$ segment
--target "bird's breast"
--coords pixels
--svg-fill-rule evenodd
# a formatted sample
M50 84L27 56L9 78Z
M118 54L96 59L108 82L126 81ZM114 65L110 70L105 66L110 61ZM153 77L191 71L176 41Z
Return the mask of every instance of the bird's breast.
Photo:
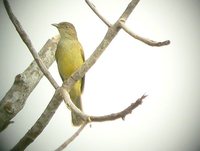
M61 76L64 80L66 79L75 71L83 64L83 59L81 51L82 48L80 44L77 40L73 40L63 41L61 40L58 44L55 56L58 65L58 69Z

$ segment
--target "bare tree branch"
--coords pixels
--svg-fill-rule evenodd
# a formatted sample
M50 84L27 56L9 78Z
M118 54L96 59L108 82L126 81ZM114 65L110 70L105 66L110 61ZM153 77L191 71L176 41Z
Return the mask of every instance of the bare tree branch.
M132 0L128 5L124 12L122 14L119 19L124 21L125 22L128 18L129 16L132 12L140 0Z
M141 104L142 104L143 99L147 97L148 96L144 95L140 98L136 100L137 101L133 103L122 111L117 113L113 113L108 115L100 116L93 116L87 115L79 110L73 103L71 100L69 95L67 91L63 88L60 89L60 94L61 94L65 102L70 108L70 109L81 117L85 121L81 127L79 128L77 132L76 132L60 146L56 151L60 151L67 147L69 143L71 143L79 134L82 130L87 124L89 122L101 122L115 120L119 118L122 118L124 120L126 115L131 114L133 110L139 106Z
M17 75L13 84L9 91L6 94L0 102L0 131L7 127L10 122L11 119L23 108L26 101L28 97L33 90L39 82L40 80L43 76L43 74L34 60L27 68L23 73ZM39 51L39 55L42 60L47 68L49 68L56 58L54 57L57 44L59 38L57 37L53 37L52 39L48 40L41 50Z
M15 15L14 15L10 6L7 0L4 0L4 5L8 14L9 17L12 22L13 23L21 38L24 42L28 48L36 62L40 68L43 73L50 82L54 87L55 89L59 87L59 86L56 81L55 81L50 73L46 67L43 63L32 44L31 41L26 33L23 29L20 23L17 19Z
M109 27L107 32L105 36L102 41L92 54L79 69L75 72L65 81L64 80L63 87L68 91L75 82L84 76L87 71L94 65L97 60L102 54L107 47L111 42L117 34L121 28L121 21L125 22L139 1L140 0L132 0L129 4L126 9L122 14L120 18L116 21L116 23ZM87 0L86 2L88 3L89 1ZM91 6L94 6L92 3Z
M81 126L69 139L68 139L59 147L54 151L60 151L67 147L80 133L85 127L88 123L86 122L82 125Z
M148 39L140 36L131 31L124 23L127 19L127 18L130 14L132 11L133 10L129 8L131 8L135 9L134 8L137 4L140 1L138 0L137 1L133 1L130 3L129 4L124 13L121 15L120 20L120 24L121 28L131 36L136 39L141 41L148 45L153 46L162 46L170 44L170 41L168 40L161 42L157 42L153 40ZM108 22L110 21L105 20L107 19L101 15L96 8L94 4L92 4L89 0L85 0L86 2L96 15L97 15L109 28L112 24Z
M65 88L61 87L60 90L60 92L62 96L64 101L70 109L71 110L73 111L80 116L83 120L87 121L89 118L89 116L84 113L78 108L75 106L71 99L69 94L66 90Z
M75 106L71 100L69 95L65 89L64 88L60 88L61 93L65 102L70 108L70 109L78 115L84 120L87 122L101 122L115 120L119 118L120 118L124 119L126 115L131 113L132 111L133 110L141 104L142 104L142 100L146 98L147 96L148 95L143 95L141 98L137 99L135 103L133 103L122 111L117 113L113 113L108 115L100 116L91 116L86 114L81 111Z
M143 98L144 100L147 96L148 95L143 95L143 96L139 98L133 103L129 106L120 112L116 113L108 114L110 115L100 116L90 116L90 120L93 122L99 122L110 121L115 120L119 118L122 118L124 120L126 115L131 114L134 109L138 107L138 106L142 104Z
M75 72L65 81L64 82L62 86L69 92L69 90L75 82L82 78L85 74L96 62L105 50L110 43L114 38L116 36L120 29L119 26L119 22L117 22L109 28L105 36L102 41L92 54L84 63L79 69Z
M98 122L110 120L114 120L118 118L124 119L126 115L132 112L132 110L142 103L142 101L146 96L144 95L124 110L120 112L104 116L89 116L85 114L78 110L71 100L68 93L76 81L82 78L85 74L95 63L99 57L100 57L107 47L117 34L122 27L126 31L123 25L139 1L140 0L132 0L129 4L126 9L121 16L116 22L116 23L112 25L101 16L96 13L101 19L109 28L103 40L102 41L93 53L77 71L73 73L71 77L64 82L60 89L58 85L51 75L48 71L35 50L32 45L30 40L25 32L22 28L19 22L13 14L7 0L4 0L4 4L11 20L15 26L16 29L27 46L32 54L36 62L41 70L51 83L55 87L56 91L53 97L48 105L45 110L37 121L32 127L16 145L12 150L24 150L28 145L32 143L43 130L49 122L55 112L62 101L62 97L63 97L72 110L76 112L79 115L86 121L85 126L89 121L93 122L94 121ZM80 131L78 131L69 139L64 143L64 146L69 144L82 130L80 127ZM87 0L85 0L92 9L95 5L89 5L91 3ZM67 91L62 91L64 87ZM63 95L63 93L66 94L67 95ZM84 128L84 125L81 127Z
M138 35L134 33L123 23L121 23L121 26L124 30L125 31L131 36L138 40L142 41L143 42L148 45L153 46L159 46L157 47L166 45L170 44L170 41L168 40L162 42L158 42L145 38Z
M85 0L88 5L99 18L109 27L113 24L109 23L110 22L105 19L107 18L105 18L99 13L94 4L92 4L89 0Z

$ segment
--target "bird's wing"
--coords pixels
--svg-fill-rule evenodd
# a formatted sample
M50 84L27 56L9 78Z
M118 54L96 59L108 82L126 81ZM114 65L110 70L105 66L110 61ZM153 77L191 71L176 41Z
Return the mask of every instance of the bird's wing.
M81 91L82 93L84 88L85 82L85 76L83 76L81 83ZM80 43L80 49L83 60L85 63L85 58L83 49Z

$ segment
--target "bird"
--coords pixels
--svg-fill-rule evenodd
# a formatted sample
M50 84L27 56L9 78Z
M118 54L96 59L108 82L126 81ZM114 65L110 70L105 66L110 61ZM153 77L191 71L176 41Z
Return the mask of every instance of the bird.
M60 39L57 45L57 48L55 53L55 57L57 64L58 70L62 80L63 81L67 80L77 69L81 67L81 66L84 62L85 61L83 48L81 44L78 39L76 30L73 24L69 22L61 22L57 24L51 24L54 26L58 29L60 35ZM73 86L69 92L70 97L75 106L81 110L82 112L82 108L81 95L83 91L85 80L85 75L84 77L76 82ZM72 123L75 126L79 126L83 124L83 121L80 116L78 116L75 112L71 111Z

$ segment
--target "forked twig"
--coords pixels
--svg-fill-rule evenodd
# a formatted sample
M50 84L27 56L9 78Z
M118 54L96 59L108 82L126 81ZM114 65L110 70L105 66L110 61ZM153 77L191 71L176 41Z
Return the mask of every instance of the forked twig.
M123 12L126 12L122 14L120 18L120 24L121 28L131 36L136 39L150 46L156 46L158 47L168 45L170 44L170 41L168 40L161 42L159 42L152 40L149 39L138 35L136 34L132 31L125 25L125 21L126 21L128 16L129 16L127 12L129 11L132 12L130 9L130 8L134 8L137 4L140 1L138 0L137 1L133 1L130 3L129 4L127 8L125 9L128 10ZM113 24L109 23L109 21L107 21L105 17L102 16L96 8L94 4L92 4L89 0L85 0L88 5L99 18L109 27Z

